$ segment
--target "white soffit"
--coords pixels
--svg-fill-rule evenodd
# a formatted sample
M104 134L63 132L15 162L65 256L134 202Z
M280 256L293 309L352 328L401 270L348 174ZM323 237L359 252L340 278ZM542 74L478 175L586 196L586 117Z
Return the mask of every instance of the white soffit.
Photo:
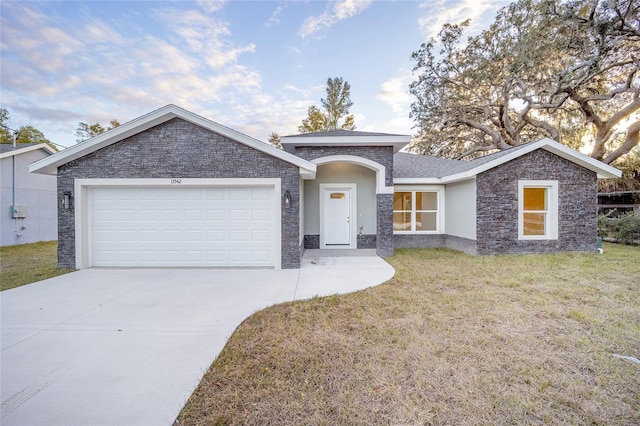
M212 121L172 104L170 104L159 109L128 122L86 141L81 142L42 160L33 163L29 168L30 172L49 174L56 174L58 167L79 158L170 120L174 118L179 118L219 134L299 167L301 175L304 179L311 179L315 178L316 167L313 163L278 149L264 142L258 140Z

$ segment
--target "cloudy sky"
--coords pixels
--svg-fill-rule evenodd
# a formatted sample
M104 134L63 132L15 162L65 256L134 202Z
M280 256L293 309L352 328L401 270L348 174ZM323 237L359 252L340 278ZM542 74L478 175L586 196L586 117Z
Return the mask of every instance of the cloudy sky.
M113 117L123 123L167 104L172 103L224 125L265 141L272 130L282 135L295 134L310 105L320 105L327 77L342 77L350 83L357 130L413 134L409 113L412 97L408 92L408 85L412 80L410 55L429 37L435 35L443 24L471 18L476 32L489 25L498 9L509 2L502 0L354 1L139 1L58 1L42 2L1 0L0 5L0 85L0 107L9 110L11 127L31 125L39 129L54 143L69 147L76 142L75 129L80 121L107 124Z

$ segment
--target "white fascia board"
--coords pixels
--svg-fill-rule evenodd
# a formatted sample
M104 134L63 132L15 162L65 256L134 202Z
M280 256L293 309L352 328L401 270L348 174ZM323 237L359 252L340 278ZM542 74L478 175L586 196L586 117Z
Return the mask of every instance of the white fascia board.
M303 180L315 180L316 178L316 169L311 170L306 168L300 167L300 174Z
M443 183L450 183L467 179L472 178L481 173L538 149L544 149L570 161L597 173L598 178L612 178L621 176L621 171L615 168L565 146L548 138L544 138L506 155L472 169L459 173L441 178Z
M310 136L290 136L282 137L281 140L283 147L287 152L293 152L296 147L311 146L393 146L393 153L398 152L408 144L411 140L411 136L406 135L391 135L389 136L320 136L316 137Z
M26 147L22 148L18 148L21 144L17 144L17 149L0 154L0 158L6 158L22 154L40 149L46 150L49 154L54 154L57 152L52 147L45 143L40 144Z
M547 138L545 138L538 142L547 142L543 148L561 157L573 162L597 173L599 178L616 178L622 176L622 171L614 167L574 150L564 145Z
M443 183L441 178L432 177L432 178L393 178L394 185L409 185L416 184L420 185L429 184L441 184Z
M299 167L302 173L303 169L315 172L316 167L313 163L278 149L268 144L204 118L175 105L170 104L124 124L86 141L77 144L49 157L34 163L29 168L30 172L49 174L56 174L58 167L69 162L136 134L175 118L180 118L258 150Z

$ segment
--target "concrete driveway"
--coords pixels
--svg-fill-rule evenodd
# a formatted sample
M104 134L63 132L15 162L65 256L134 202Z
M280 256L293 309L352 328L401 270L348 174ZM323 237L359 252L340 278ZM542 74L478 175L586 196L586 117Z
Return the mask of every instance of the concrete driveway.
M391 278L395 270L375 255L331 257L314 250L306 251L301 270L122 269L93 269L83 270L0 293L2 331L1 352L1 425L170 425L212 362L218 355L237 326L246 318L258 310L281 302L355 291L379 284Z

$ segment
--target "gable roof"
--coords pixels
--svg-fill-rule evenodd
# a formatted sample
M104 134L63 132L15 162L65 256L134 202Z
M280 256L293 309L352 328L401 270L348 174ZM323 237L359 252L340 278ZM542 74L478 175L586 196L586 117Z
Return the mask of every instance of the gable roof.
M449 183L473 178L481 173L538 149L544 149L572 162L597 173L598 178L613 178L621 176L621 171L613 167L547 138L540 140L520 145L469 161L449 160L436 162L430 157L415 155L419 157L424 157L428 159L406 159L398 154L394 155L394 183L399 184L405 183L409 184L426 183L424 184ZM400 160L397 164L396 157Z
M25 144L17 144L14 149L12 144L0 144L0 158L7 158L13 156L18 155L37 150L42 149L49 154L54 154L57 152L52 147L45 143L29 143Z
M304 179L315 179L316 165L308 161L276 148L266 143L231 129L172 104L169 104L159 109L123 124L88 140L81 142L55 154L32 164L29 168L30 172L49 174L56 174L58 167L134 135L175 118L179 118L265 153L299 167L300 173Z
M407 135L367 132L344 130L334 130L332 131L327 131L301 134L281 137L281 142L284 150L291 153L295 152L295 147L312 146L393 146L393 152L396 153L406 146L411 141L411 136Z

